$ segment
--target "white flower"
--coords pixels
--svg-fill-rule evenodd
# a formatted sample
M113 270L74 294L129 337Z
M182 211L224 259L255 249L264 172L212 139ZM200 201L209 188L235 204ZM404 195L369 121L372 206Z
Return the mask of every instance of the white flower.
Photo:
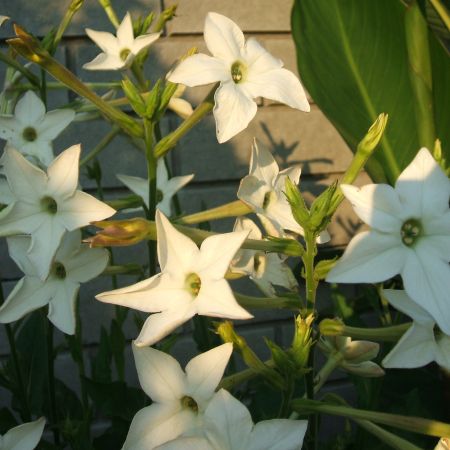
M137 370L141 386L145 393L154 401L151 405L137 412L132 422L122 450L150 450L163 443L173 439L184 433L195 434L201 426L204 412L215 393L216 388L221 379L232 352L233 344L227 343L199 355L192 359L187 365L184 373L177 361L168 354L152 348L139 348L133 345L133 351Z
M301 420L277 419L267 420L254 424L250 414L246 407L225 390L221 389L214 397L209 404L204 415L204 432L207 437L183 437L160 446L157 450L284 450L297 450L301 448L307 427L307 421Z
M192 180L194 174L183 176L168 178L168 172L163 159L161 157L157 163L157 208L161 210L165 215L170 216L172 211L171 204L172 198L174 194ZM149 187L148 180L138 177L118 174L117 178L127 186L133 192L143 198L144 202L147 207L149 206Z
M38 444L41 438L45 425L45 418L43 417L35 421L22 424L11 429L3 436L0 435L0 450L33 450Z
M0 16L0 26L3 25L4 22L10 19L10 17L9 16L1 15Z
M104 219L114 214L115 210L91 196L76 189L78 182L78 165L80 150L80 145L75 145L64 151L51 163L46 173L26 160L19 152L13 149L7 149L1 159L0 163L3 163L8 183L15 200L6 208L0 212L0 236L8 236L18 234L31 234L31 242L28 252L29 259L35 265L38 277L44 279L48 276L54 255L65 233L87 225L92 221Z
M263 97L284 103L292 107L305 111L309 111L310 107L300 82L293 73L283 68L283 63L268 53L255 39L251 38L246 42L243 33L235 23L226 17L217 13L209 12L205 20L204 37L208 49L213 56L198 54L189 57L182 61L168 77L169 82L180 83L192 87L217 82L221 83L215 93L215 106L213 112L216 122L217 139L220 143L225 142L244 129L255 115L257 110L255 98Z
M48 304L49 305L48 318L56 327L65 333L70 334L75 334L75 303L80 284L88 281L99 275L105 269L110 255L106 249L91 249L86 244L81 245L81 233L78 229L65 235L56 253L48 278L44 281L40 279L36 268L27 255L27 250L30 245L30 236L16 236L7 238L9 254L25 275L17 284L4 303L0 308L0 323L9 323L19 319L28 313Z
M170 109L182 118L185 119L193 113L193 109L191 104L185 99L181 98L186 88L187 87L179 83L174 94L169 101L167 107Z
M4 177L0 175L0 205L8 205L14 201L14 197L12 192L7 181Z
M98 300L152 313L146 321L136 341L137 346L153 345L196 314L217 317L236 319L248 319L253 317L236 302L230 287L224 277L232 258L247 236L245 232L235 232L211 236L204 240L200 248L190 239L175 229L161 212L157 210L156 217L158 258L161 269L161 273L131 286L103 293L96 296Z
M383 366L387 368L412 368L421 367L426 365L433 361L450 371L450 336L445 334L436 326L436 322L430 314L424 309L415 303L404 291L396 290L384 290L384 294L387 300L397 309L412 318L413 322L411 326L400 339L397 344L386 357L382 361Z
M14 111L14 115L4 115L0 116L0 138L6 140L7 144L6 148L12 147L18 150L28 158L32 159L34 162L46 167L51 163L54 158L52 146L52 141L71 123L75 116L75 111L68 109L63 109L51 111L46 113L45 106L39 97L32 91L27 91L23 97L18 101Z
M134 38L132 21L129 13L127 12L123 20L117 30L117 37L110 33L90 29L86 29L87 35L104 51L91 61L83 65L83 69L94 70L117 70L126 68L130 66L137 55L143 50L149 46L158 39L160 33L145 34Z
M277 253L268 253L242 249L237 252L231 264L231 270L237 273L241 273L250 277L266 295L271 296L276 294L273 285L282 286L290 290L295 289L298 285L296 280L289 267ZM254 222L250 219L243 217L238 217L235 223L234 231L240 231L251 230L247 238L259 240L262 239L262 233Z
M450 438L441 438L438 443L434 450L450 450Z
M450 309L448 300L450 289L450 211L449 207L450 181L426 148L422 148L412 162L400 175L394 188L384 184L372 184L359 188L348 185L341 186L346 198L350 200L357 215L365 222L371 226L370 230L359 234L352 239L343 256L327 276L328 282L359 283L375 283L385 281L397 274L401 274L406 292L414 301L428 311L446 334L450 334Z

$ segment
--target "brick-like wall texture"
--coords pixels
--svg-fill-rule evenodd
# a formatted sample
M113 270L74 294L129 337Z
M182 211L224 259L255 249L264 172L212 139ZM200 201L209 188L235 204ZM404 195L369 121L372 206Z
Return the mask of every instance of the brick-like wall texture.
M301 189L309 199L342 174L351 158L351 151L311 99L311 112L307 114L261 99L258 113L247 129L225 144L219 145L215 137L214 121L210 116L187 135L172 153L170 159L173 175L195 173L195 179L179 195L184 212L196 212L202 207L212 207L235 199L240 178L247 173L251 146L254 137L270 148L283 168L299 162L302 166ZM207 52L202 37L204 17L208 11L215 11L230 17L249 35L254 36L273 54L284 61L286 67L297 74L295 49L290 34L290 18L291 0L249 0L245 2L232 0L116 0L113 4L120 19L128 9L134 16L154 10L157 14L163 8L179 3L177 15L167 26L163 37L151 47L151 62L146 69L147 76L154 80L165 75L177 58L194 46L201 52ZM118 78L118 74L84 71L82 65L93 58L99 51L83 31L87 27L99 30L114 31L97 1L87 0L67 31L57 56L84 81L104 81ZM59 23L70 0L36 0L32 2L23 0L0 0L0 11L37 36L42 36ZM126 195L127 191L115 177L116 172L145 177L145 166L142 154L130 145L126 137L117 137L100 156L103 172L103 183L107 197ZM108 325L114 309L95 300L94 294L112 288L109 278L100 278L81 287L81 312L87 360L98 342L101 325ZM268 356L261 336L267 336L287 346L292 333L292 313L257 313L254 321L241 326L241 331L263 356ZM84 122L71 125L55 142L56 153L72 145L80 142L86 155L110 129L110 125L99 122ZM339 212L337 220L330 228L332 246L343 246L359 225L347 204ZM21 273L7 255L5 239L0 240L0 272L6 294L12 289ZM63 353L57 360L57 374L73 386L78 385L69 355ZM143 245L115 252L116 262L144 261L147 254ZM196 353L195 345L187 334L175 344L175 353L183 364ZM51 91L49 106L56 109L75 97L62 91ZM185 97L195 105L199 103L209 88L200 87L186 90ZM172 114L161 126L165 134L176 127L180 120ZM0 355L8 355L9 349L3 328L0 332ZM214 229L221 231L230 230L233 222L225 221L213 224ZM131 320L127 325L126 334L129 339L136 337L137 331ZM0 28L0 40L12 35L11 24ZM136 384L136 376L130 355L129 379ZM93 183L84 177L82 183L85 189L94 189ZM0 407L8 400L4 392L0 391ZM132 277L119 280L123 285L133 282ZM368 178L364 174L359 181L366 182ZM340 383L339 377L332 382Z

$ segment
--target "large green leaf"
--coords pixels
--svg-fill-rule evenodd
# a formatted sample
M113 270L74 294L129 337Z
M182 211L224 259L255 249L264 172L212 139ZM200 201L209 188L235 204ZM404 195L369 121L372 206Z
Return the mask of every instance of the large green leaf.
M298 65L302 80L314 100L338 130L353 151L360 140L380 112L389 113L389 121L385 136L367 168L372 177L378 181L385 179L393 183L401 170L410 162L424 142L420 131L424 121L417 116L417 103L411 78L415 76L419 83L423 81L408 58L405 24L405 15L408 9L398 0L295 0L292 17L293 36L297 47ZM432 92L428 103L431 126L436 132L435 137L441 138L444 155L448 160L450 156L450 62L445 52L432 33L426 33L430 54L429 66L432 70Z

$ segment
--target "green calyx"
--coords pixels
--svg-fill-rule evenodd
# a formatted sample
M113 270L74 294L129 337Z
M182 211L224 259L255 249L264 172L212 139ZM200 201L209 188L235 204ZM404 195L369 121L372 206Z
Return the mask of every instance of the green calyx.
M37 132L35 128L31 127L26 127L23 131L22 135L25 141L32 142L36 140L37 138Z
M48 213L53 215L57 213L58 209L58 207L57 203L55 199L49 196L46 196L41 199L41 205L44 211Z
M406 246L410 247L414 245L421 236L423 230L421 222L418 220L413 218L404 222L400 230L402 241Z

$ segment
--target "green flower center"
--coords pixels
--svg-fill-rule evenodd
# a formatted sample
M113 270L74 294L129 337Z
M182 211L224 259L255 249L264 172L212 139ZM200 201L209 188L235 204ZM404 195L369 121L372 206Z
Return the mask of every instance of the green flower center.
M22 135L25 140L29 142L32 142L36 140L37 138L37 132L35 128L31 127L26 127L23 131Z
M400 231L401 235L402 241L406 246L413 246L421 235L422 233L422 226L420 221L416 219L410 219L403 223Z
M271 191L267 191L265 195L263 201L262 207L265 211L276 196L275 192Z
M156 192L156 202L159 203L163 200L164 196L163 192L159 189L157 189Z
M186 277L185 284L185 288L196 298L201 288L201 280L199 276L195 273L191 273Z
M123 48L120 52L119 54L120 58L122 61L126 61L127 58L131 52L131 50L127 48Z
M59 262L54 262L51 271L53 275L57 278L61 279L65 279L67 274L66 275L66 270L63 264Z
M57 213L58 208L57 203L52 197L46 196L41 199L41 205L44 211L48 212L48 213L53 215Z
M192 397L188 396L184 396L181 400L181 404L183 409L189 409L196 413L197 413L199 408L197 403Z
M244 64L240 61L236 61L232 64L231 69L231 75L233 80L236 84L240 83L245 80L245 79L247 72L247 68L245 64Z

